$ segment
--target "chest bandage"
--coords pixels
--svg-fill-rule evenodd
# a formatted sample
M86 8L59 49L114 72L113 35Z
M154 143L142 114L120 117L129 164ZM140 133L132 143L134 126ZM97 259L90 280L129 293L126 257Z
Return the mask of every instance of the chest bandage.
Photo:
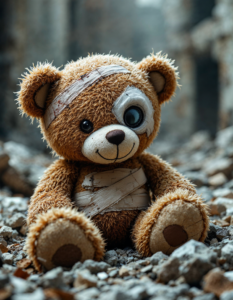
M84 212L88 217L92 217L96 215L111 211L134 210L144 210L148 208L150 202L150 198L148 193L142 186L148 181L142 169L133 169L119 168L113 170L97 173L92 173L86 176L82 184L82 185L87 191L80 192L75 194L75 204L78 206L79 210ZM98 187L98 188L102 188L95 192L93 190Z

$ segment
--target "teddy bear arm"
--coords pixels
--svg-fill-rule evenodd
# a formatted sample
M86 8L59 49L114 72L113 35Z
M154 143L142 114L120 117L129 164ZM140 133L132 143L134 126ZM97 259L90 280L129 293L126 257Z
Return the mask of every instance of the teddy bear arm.
M191 193L195 194L196 192L194 186L186 179L166 162L157 156L149 153L143 152L139 158L141 162L149 184L152 191L156 199L159 199L164 196L168 193L174 192L178 189L188 190Z
M35 221L39 214L44 213L53 208L72 208L71 196L75 183L75 181L78 175L78 169L75 165L64 160L60 159L50 166L40 181L32 197L30 202L27 221L29 225Z

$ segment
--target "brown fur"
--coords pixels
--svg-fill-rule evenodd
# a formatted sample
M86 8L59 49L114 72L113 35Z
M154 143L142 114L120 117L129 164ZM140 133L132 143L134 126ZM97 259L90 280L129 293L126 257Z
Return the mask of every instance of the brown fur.
M63 209L75 207L72 201L75 193L83 191L82 183L85 176L93 172L100 172L117 168L143 168L148 180L149 187L145 186L146 190L150 188L156 200L146 212L134 211L111 212L95 216L92 220L88 219L82 214L72 211L75 219L79 225L83 222L92 228L97 226L106 242L111 245L119 245L129 239L130 233L133 227L133 239L138 250L144 255L151 255L149 244L150 232L162 209L171 202L180 199L191 202L200 209L205 225L201 240L205 238L208 225L208 219L205 206L195 192L194 186L168 164L158 157L143 152L151 143L158 133L160 122L161 104L173 95L177 84L178 73L172 62L165 57L158 54L149 56L136 65L130 61L123 58L111 55L95 55L67 64L62 72L49 65L39 65L26 74L22 82L18 100L22 110L33 117L40 117L41 131L50 146L61 158L49 168L39 183L29 206L28 222L30 229L28 240L29 254L34 260L35 265L39 269L39 264L35 257L35 241L47 223L57 217L68 218ZM84 142L90 134L83 133L80 129L80 122L84 119L90 120L94 125L94 131L111 124L119 124L112 111L112 107L115 100L120 96L127 86L134 86L143 91L151 101L154 109L154 130L148 138L146 133L138 135L140 143L137 151L134 156L122 163L116 163L105 165L96 164L90 161L82 154L81 150ZM57 117L50 125L48 129L45 128L43 117L44 111L36 106L34 96L39 87L47 82L53 82L46 101L46 106L68 86L83 75L101 66L115 64L123 66L131 72L130 74L115 74L107 77L87 88L65 109ZM150 72L160 72L165 79L165 87L158 95L149 79ZM96 259L103 256L103 247L104 243L102 238L99 234L94 242L96 251Z

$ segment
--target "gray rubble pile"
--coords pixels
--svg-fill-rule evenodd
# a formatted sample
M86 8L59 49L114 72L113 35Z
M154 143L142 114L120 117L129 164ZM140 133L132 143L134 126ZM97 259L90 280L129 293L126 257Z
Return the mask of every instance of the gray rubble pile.
M149 150L154 153L161 155L195 184L198 192L209 207L211 224L205 244L192 240L177 249L169 256L159 252L148 258L143 257L134 249L129 247L122 249L111 249L106 252L103 262L96 262L91 260L76 263L71 269L59 267L45 273L39 274L34 268L25 251L25 240L27 232L26 220L29 190L19 190L12 183L15 179L7 181L6 173L11 171L32 190L46 167L51 163L52 159L12 142L2 144L1 149L0 162L2 187L0 191L0 207L1 211L0 222L0 299L26 300L59 299L90 300L88 299L115 300L125 299L134 300L160 300L164 299L173 300L212 300L216 299L225 300L233 299L233 126L219 132L215 140L212 140L206 132L199 132L195 134L185 143L161 141L156 141Z

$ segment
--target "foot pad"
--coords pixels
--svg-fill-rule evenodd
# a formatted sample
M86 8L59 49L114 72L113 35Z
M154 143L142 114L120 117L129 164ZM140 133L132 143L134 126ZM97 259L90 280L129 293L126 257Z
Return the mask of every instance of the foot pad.
M168 244L173 247L177 247L185 243L188 239L188 235L186 231L179 225L173 224L175 225L170 225L165 228L163 232L164 237Z
M72 267L76 262L81 260L82 257L82 253L79 247L75 245L71 244L66 244L57 249L56 253L54 254L52 258L52 262L57 266L68 267Z

